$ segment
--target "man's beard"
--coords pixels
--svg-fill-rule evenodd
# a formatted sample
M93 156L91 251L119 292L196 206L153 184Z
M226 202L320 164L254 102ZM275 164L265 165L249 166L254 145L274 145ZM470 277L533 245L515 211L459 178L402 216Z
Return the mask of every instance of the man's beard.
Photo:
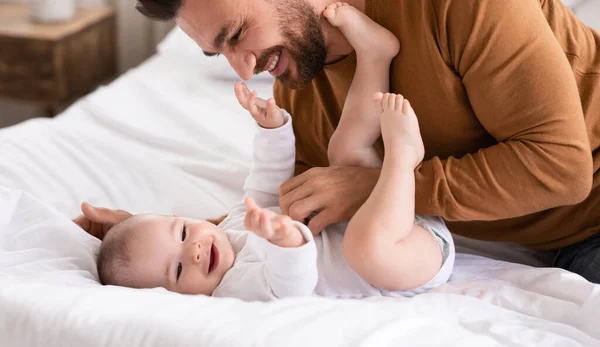
M287 88L298 89L306 86L324 69L327 53L324 35L319 16L315 12L314 8L305 0L297 0L287 1L275 0L275 4L279 27L284 40L284 44L270 49L264 52L259 59L256 65L264 71L270 57L284 48L296 64L296 72L297 76L293 77L289 68L281 75L277 77Z

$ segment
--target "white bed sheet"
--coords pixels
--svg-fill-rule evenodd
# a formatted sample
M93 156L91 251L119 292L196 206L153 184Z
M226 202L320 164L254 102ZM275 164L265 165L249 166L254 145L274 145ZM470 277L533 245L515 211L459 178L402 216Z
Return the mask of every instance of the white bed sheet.
M244 303L234 300L183 296L159 290L138 290L98 286L94 259L100 242L80 231L68 220L76 215L81 201L138 212L174 213L198 218L211 217L224 213L241 196L241 187L248 170L254 124L234 100L231 83L237 79L224 61L209 61L177 30L161 45L159 54L106 87L82 99L57 119L36 119L0 132L0 187L0 241L0 345L5 346L85 346L284 345L439 345L600 346L599 317L600 287L560 269L540 269L460 254L452 282L431 293L410 300L376 299L357 301L339 301L317 298L286 300L270 303ZM543 265L547 257L515 247L504 247L458 238L459 250L536 265ZM270 78L261 76L252 83L262 96L270 95Z
M80 231L68 218L45 203L22 191L0 188L0 205L4 212L0 224L0 345L5 346L358 346L450 346L600 346L600 332L597 327L600 303L600 286L594 285L573 274L557 269L541 269L469 255L458 255L452 281L430 292L411 299L373 298L362 300L337 300L315 297L288 299L266 303L247 303L232 299L180 295L160 289L142 290L98 285L94 258L100 242Z

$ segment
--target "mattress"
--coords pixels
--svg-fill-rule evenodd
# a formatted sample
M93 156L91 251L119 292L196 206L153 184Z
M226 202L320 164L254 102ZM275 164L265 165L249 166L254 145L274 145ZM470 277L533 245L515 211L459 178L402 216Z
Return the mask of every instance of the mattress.
M82 99L55 119L36 119L0 131L0 346L181 346L198 345L233 346L368 346L403 345L446 346L450 345L499 346L600 346L599 318L600 288L567 271L544 267L551 255L528 251L515 245L486 243L457 237L456 270L448 284L411 299L372 298L360 300L338 300L314 297L281 300L268 303L244 302L234 299L182 295L159 289L138 290L99 285L95 261L100 242L77 228L70 220L78 214L81 201L138 213L149 212L204 218L222 215L242 196L242 185L249 168L255 124L236 102L232 83L238 80L223 59L205 58L188 38L175 28L150 60ZM272 79L268 76L257 76L249 86L265 97L270 95Z

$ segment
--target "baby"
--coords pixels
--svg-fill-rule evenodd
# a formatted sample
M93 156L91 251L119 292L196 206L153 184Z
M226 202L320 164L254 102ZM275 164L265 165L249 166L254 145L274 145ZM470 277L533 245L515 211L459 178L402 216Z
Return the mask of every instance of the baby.
M234 297L246 300L269 300L291 296L316 295L347 298L382 295L391 296L408 296L423 292L445 283L451 274L454 261L454 247L451 235L440 218L414 216L414 170L423 158L424 151L416 117L409 103L399 95L378 93L375 97L375 110L363 106L365 95L376 83L366 76L355 76L344 110L351 104L379 121L386 152L379 180L370 196L349 223L337 223L314 237L306 226L282 215L277 207L279 186L293 176L295 160L295 144L290 115L276 105L273 99L261 100L243 84L235 84L235 93L240 103L253 117L260 127L255 137L253 165L244 187L245 199L235 206L224 221L217 226L206 221L171 216L149 215L132 216L111 228L104 238L98 260L98 270L102 284L144 288L162 287L179 293ZM349 20L365 34L369 31L386 32L397 42L396 38L352 7L342 4L332 4L325 11L325 16L335 25L339 26L352 44L354 33L342 29ZM357 74L365 60L358 59ZM371 76L374 81L382 76Z

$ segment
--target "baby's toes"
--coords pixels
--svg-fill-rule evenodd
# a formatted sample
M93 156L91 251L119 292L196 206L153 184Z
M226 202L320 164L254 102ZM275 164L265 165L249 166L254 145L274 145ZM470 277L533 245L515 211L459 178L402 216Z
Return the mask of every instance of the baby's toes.
M343 15L339 15L338 10L346 4L341 2L337 2L327 6L323 13L324 17L327 18L332 25L338 27L344 24L345 20L345 18Z
M382 102L384 111L393 111L395 108L395 94L385 93L383 97L383 101Z
M329 20L331 20L335 15L335 11L337 7L336 8L335 4L330 4L329 3L323 12L323 16Z
M383 112L383 103L382 105L383 97L383 93L379 92L378 92L373 95L374 108L375 107L377 113L380 114Z
M410 103L407 99L404 99L402 104L402 108L401 109L403 114L407 116L411 116L416 118L416 115Z
M404 98L402 95L398 94L399 95L395 95L394 106L395 106L394 110L397 111L403 111Z

